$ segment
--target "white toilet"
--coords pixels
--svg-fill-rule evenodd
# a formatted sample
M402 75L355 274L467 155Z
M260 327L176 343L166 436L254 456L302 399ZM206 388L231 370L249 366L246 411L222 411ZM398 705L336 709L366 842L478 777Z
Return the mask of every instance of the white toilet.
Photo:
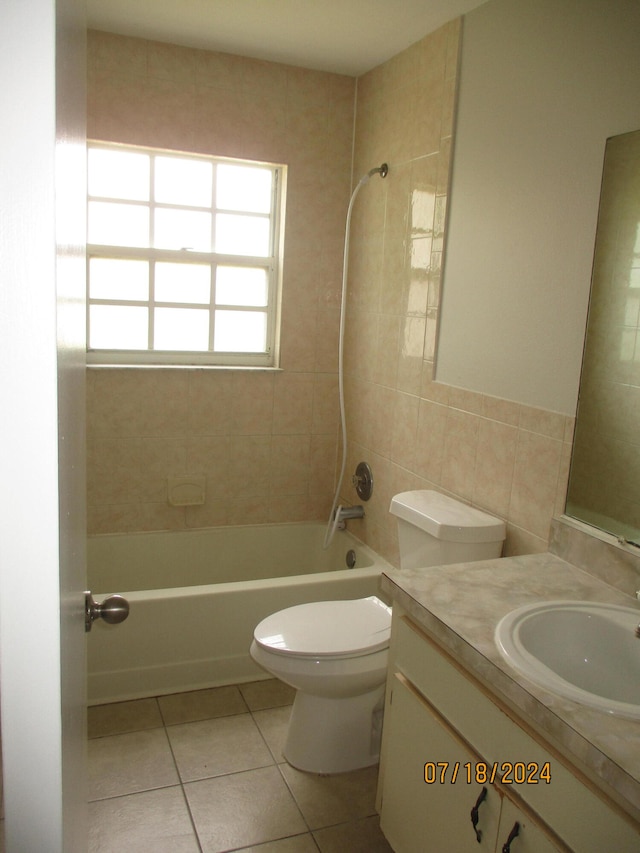
M378 763L392 610L375 596L347 601L325 601L299 605L279 611L262 620L255 629L250 653L255 662L276 677L297 689L284 750L285 759L295 768L314 773L340 773L365 767ZM500 557L506 529L502 521L433 491L413 491L396 495L392 500L390 510L398 519L401 568L406 569Z
M402 492L391 499L390 512L397 517L400 563L401 569L408 569L497 558L501 556L506 530L504 522L486 513L440 493L428 490Z

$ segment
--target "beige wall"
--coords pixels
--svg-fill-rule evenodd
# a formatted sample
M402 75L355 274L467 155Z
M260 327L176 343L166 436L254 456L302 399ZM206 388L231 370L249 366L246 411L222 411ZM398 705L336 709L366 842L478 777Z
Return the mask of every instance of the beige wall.
M385 181L374 178L360 193L352 238L350 291L346 347L348 418L350 437L348 474L362 458L373 467L374 494L363 521L348 524L392 563L398 560L395 520L387 513L392 494L412 488L436 488L494 513L508 521L508 554L546 550L551 516L563 509L573 419L432 382L440 292L445 215L448 198L449 169L460 22L453 22L358 80L354 173L358 175L386 160L391 168ZM348 480L343 490L345 502L359 502Z
M577 400L605 142L608 137L640 128L640 50L640 2L629 0L489 0L465 16L446 274L437 375L442 382L574 416Z
M508 520L510 554L546 549L550 518L564 506L571 418L432 383L438 314L459 37L457 20L357 80L357 120L353 139L354 79L99 33L89 35L89 137L289 163L289 175L283 313L283 372L200 370L89 370L89 514L91 531L143 530L326 517L332 496L337 444L337 337L343 235L353 155L355 179L386 160L391 168L387 179L375 177L360 192L354 210L345 354L349 453L344 501L358 502L348 482L361 458L372 464L376 486L364 521L349 524L388 559L397 561L397 536L387 509L392 493L411 488L438 488L493 512ZM166 476L184 473L207 474L207 501L204 507L171 508L166 501Z
M88 370L88 467L89 531L105 532L321 518L328 514L332 496L337 430L336 364L344 221L350 186L355 82L353 78L91 31L88 46L88 138L284 163L289 165L282 306L281 371L185 370ZM206 505L199 507L170 507L167 502L167 476L186 473L207 475Z

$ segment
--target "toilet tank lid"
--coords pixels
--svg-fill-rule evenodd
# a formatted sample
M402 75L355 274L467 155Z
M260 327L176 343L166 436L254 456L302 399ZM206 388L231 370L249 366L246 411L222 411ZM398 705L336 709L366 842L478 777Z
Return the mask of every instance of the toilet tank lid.
M390 507L391 513L425 531L437 539L458 542L479 543L503 541L507 531L503 521L475 508L440 493L430 490L415 490L397 494L392 499Z

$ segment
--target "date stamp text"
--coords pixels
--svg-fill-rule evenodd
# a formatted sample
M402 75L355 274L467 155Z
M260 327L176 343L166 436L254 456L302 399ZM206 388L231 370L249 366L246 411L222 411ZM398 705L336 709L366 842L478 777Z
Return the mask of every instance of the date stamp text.
M499 783L503 785L515 785L551 784L551 769L550 762L541 763L535 762L496 762L492 763L478 762L458 762L440 761L438 762L425 762L424 767L424 780L426 784L454 784L459 781L471 784Z

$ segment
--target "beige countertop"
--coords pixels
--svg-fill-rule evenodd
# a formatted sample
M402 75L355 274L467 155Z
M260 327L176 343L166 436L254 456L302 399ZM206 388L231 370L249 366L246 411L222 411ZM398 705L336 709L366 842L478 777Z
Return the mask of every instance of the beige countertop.
M518 606L539 601L565 599L604 602L638 608L640 623L640 606L636 600L551 553L547 553L413 570L389 569L382 577L382 589L446 650L527 722L544 735L553 746L636 819L640 821L640 722L598 711L551 693L524 678L501 657L494 640L494 629L501 618Z

